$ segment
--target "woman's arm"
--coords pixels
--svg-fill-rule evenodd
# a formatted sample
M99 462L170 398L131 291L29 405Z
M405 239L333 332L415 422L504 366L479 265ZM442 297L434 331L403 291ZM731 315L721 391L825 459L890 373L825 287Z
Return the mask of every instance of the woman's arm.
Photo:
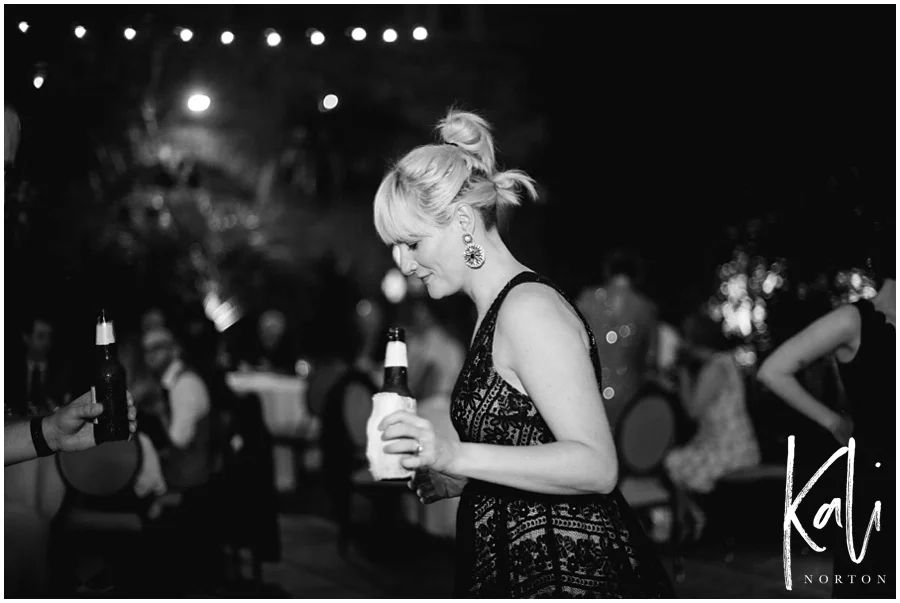
M402 459L403 465L409 468L430 466L439 471L539 493L563 494L608 493L615 487L617 480L617 459L612 437L580 322L552 290L540 285L522 285L510 293L499 316L495 334L495 365L501 370L507 366L519 380L557 440L552 443L530 446L507 446L456 442L434 437L426 419L397 413L385 419L385 440L409 436L423 443L423 454ZM388 444L388 452L410 452L416 445L401 442ZM399 423L408 423L409 429L400 428Z
M803 388L795 376L797 372L818 359L832 353L842 352L852 358L858 349L861 321L858 310L852 306L843 306L822 317L784 343L769 356L758 371L758 379L791 406L829 431L834 432L842 423L841 416L823 404Z

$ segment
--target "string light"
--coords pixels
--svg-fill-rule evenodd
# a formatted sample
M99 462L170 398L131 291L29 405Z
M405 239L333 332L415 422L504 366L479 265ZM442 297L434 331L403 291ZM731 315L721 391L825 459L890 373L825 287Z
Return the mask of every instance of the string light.
M282 37L275 31L269 28L266 32L266 40L267 44L271 47L275 47L279 45L282 41Z
M85 28L83 26L79 25L74 28L74 33L76 37L80 39L84 37L87 33Z
M422 26L417 26L413 31L413 39L420 41L425 40L428 36L428 32L426 28Z
M23 21L18 24L19 29L22 33L26 33L29 28L29 24L27 22Z
M45 81L43 76L42 75L38 75L34 77L33 84L36 89L40 89L43 85Z
M234 34L231 32L226 30L221 34L220 39L222 44L227 45L231 44L234 40Z
M131 40L135 38L136 34L136 31L132 28L129 27L124 30L124 36L127 40Z
M186 43L190 41L193 37L193 33L190 29L184 28L180 28L178 34L181 40Z
M311 33L310 38L310 43L316 46L323 44L325 41L325 36L321 31L316 30Z
M334 94L328 94L323 98L322 105L325 110L329 111L337 107L339 101L338 97Z
M367 34L364 28L358 27L354 27L351 33L351 38L355 41L363 41L366 37Z
M383 40L388 43L392 43L396 41L398 37L397 32L393 29L388 27L383 33Z

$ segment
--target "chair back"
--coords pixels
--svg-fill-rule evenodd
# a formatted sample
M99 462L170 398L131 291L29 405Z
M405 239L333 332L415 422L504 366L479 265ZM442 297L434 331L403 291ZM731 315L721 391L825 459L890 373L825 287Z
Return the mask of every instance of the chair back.
M137 437L124 441L108 442L86 450L75 452L61 452L57 454L57 465L61 476L67 487L81 494L96 497L107 497L126 493L135 482L143 461L143 453Z
M670 396L660 390L650 387L642 390L625 406L618 422L615 438L621 473L625 475L643 476L653 474L661 468L665 454L676 441L676 416Z

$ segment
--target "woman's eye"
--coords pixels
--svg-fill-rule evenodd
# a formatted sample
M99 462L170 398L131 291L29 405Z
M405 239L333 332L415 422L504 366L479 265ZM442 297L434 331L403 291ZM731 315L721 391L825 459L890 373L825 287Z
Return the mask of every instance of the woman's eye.
M412 242L407 245L409 249L414 251L415 250L417 249L419 243L417 242Z

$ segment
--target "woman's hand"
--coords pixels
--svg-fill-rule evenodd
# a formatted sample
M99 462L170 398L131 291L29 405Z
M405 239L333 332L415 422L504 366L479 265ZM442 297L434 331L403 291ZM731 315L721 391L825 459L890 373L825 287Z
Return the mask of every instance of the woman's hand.
M415 472L408 484L409 488L414 491L422 504L429 504L441 500L460 496L469 479L464 477L437 472L430 469Z
M843 446L848 445L849 439L853 434L854 426L852 419L849 416L837 415L835 419L832 423L829 429L835 439Z
M389 442L384 447L384 451L391 454L401 454L408 455L401 459L401 465L407 469L421 469L430 468L438 472L452 474L454 463L458 455L460 441L456 435L438 436L431 422L409 411L396 411L383 419L379 426L382 431L382 440Z

